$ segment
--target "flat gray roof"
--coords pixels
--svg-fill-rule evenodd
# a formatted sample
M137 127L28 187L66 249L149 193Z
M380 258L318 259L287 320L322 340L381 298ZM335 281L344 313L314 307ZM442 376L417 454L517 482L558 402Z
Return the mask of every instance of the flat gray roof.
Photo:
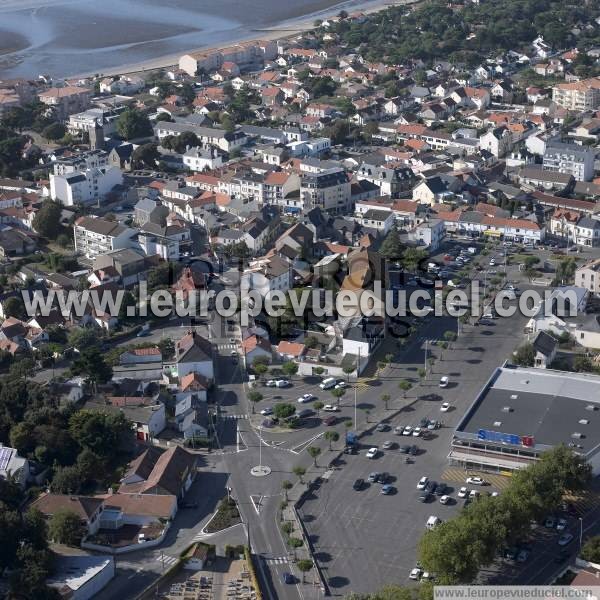
M456 430L457 437L477 437L479 429L521 436L534 436L535 448L540 450L562 444L573 446L575 450L589 457L600 449L600 376L541 369L507 366L498 369L463 418ZM578 432L582 437L572 435Z

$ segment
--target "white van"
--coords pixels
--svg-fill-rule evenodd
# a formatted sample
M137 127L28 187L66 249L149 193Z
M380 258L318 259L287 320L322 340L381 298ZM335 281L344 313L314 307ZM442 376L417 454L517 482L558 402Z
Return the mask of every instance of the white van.
M324 379L322 383L318 386L323 390L327 390L333 388L337 383L337 379L333 377L329 377L329 378Z
M426 526L427 529L429 530L433 529L443 521L438 517L436 516L430 516L427 521Z

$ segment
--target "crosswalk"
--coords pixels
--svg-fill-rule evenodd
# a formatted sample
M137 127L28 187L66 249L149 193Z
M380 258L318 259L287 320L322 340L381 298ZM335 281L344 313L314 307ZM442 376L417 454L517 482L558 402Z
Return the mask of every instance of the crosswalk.
M179 558L175 557L159 552L155 552L153 556L155 561L165 565L165 567L169 567L173 565L178 562Z
M263 559L266 565L286 564L290 562L289 561L288 557L277 557L273 558L267 558Z
M238 348L238 344L234 343L226 343L222 344L218 344L216 348L220 351L226 351L237 350Z
M565 502L573 504L575 513L579 516L584 516L584 515L600 506L600 497L597 492L589 491L584 491L575 495L566 494L563 498Z
M222 414L218 417L222 420L233 420L248 419L250 415L246 414Z

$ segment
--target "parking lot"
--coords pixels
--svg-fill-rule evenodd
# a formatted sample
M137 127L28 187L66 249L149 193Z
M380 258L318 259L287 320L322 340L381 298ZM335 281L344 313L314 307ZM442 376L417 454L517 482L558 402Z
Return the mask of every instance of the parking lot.
M455 516L465 502L456 496L460 487L477 488L464 482L467 475L461 468L448 466L447 457L452 431L493 370L505 360L523 337L524 317L518 315L506 320L499 319L489 326L468 328L442 360L437 360L430 375L409 397L406 407L388 418L390 429L384 432L375 431L375 426L360 439L361 449L357 455L343 455L329 479L307 497L300 511L316 550L316 557L334 594L360 593L375 589L385 583L407 583L410 571L415 566L417 545L428 518L434 514L444 520ZM433 317L416 336L414 342L417 350L411 351L402 363L392 365L381 377L380 388L396 386L400 379L414 377L423 360L422 344L436 331L439 338L444 330ZM418 481L423 476L448 485L451 502L443 506L436 497L425 503L419 501ZM423 418L443 421L445 426L431 432L430 438L399 436L393 432L397 426L418 426ZM396 492L388 496L381 495L381 484L371 483L359 492L352 488L357 478L367 479L372 471L389 472ZM379 452L376 459L365 458L369 447L376 446L380 449L388 439L400 445L415 444L420 450L408 465L405 456L398 447ZM480 489L485 492L502 491L509 481L503 476L486 474L485 479L491 484ZM375 400L382 390L375 387L361 391L360 402ZM449 378L449 385L442 389L438 383L443 375ZM451 404L448 413L439 410L443 402ZM429 354L439 356L439 349L430 346Z

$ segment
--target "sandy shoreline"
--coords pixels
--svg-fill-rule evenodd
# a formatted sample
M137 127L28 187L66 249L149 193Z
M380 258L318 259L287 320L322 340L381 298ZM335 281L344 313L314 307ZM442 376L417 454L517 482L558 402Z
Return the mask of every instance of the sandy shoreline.
M344 0L338 4L314 13L283 22L273 26L262 29L249 29L247 36L237 36L214 45L203 46L136 63L123 65L110 69L103 69L101 75L106 76L136 74L157 69L177 66L180 57L187 53L214 50L249 40L270 40L283 39L294 36L313 28L315 19L322 19L336 15L341 9L350 12L360 11L369 14L383 10L391 6L415 3L420 0L358 0ZM69 79L92 76L94 73L90 72L68 77Z

